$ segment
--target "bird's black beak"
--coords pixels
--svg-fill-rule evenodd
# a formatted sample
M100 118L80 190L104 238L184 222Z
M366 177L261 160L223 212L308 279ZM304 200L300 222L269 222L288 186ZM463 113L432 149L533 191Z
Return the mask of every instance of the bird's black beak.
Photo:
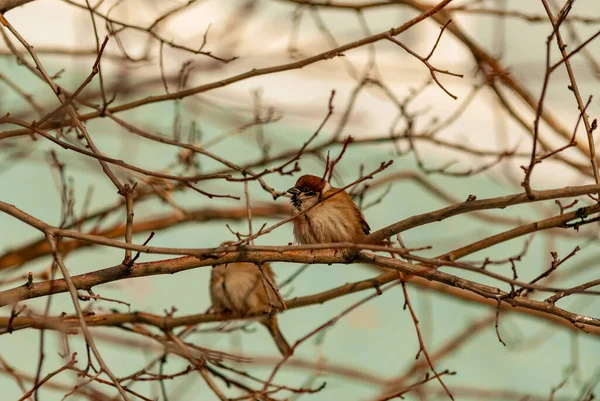
M293 187L289 189L288 188L287 193L288 193L292 195L295 195L301 192L300 191L298 188L294 187Z

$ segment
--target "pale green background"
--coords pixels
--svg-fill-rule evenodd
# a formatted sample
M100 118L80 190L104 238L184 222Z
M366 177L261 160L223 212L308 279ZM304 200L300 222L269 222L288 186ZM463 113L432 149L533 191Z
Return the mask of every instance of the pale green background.
M502 314L499 327L508 347L499 344L492 324L465 347L436 365L438 370L451 369L458 375L444 378L450 388L464 386L512 390L548 396L552 387L559 384L572 364L572 346L577 343L577 371L559 394L564 399L576 399L587 383L597 383L600 376L600 343L597 338L545 324L526 316ZM404 300L399 286L351 313L318 338L299 347L297 356L316 361L321 354L336 364L345 364L390 378L412 364L418 345L409 311L402 311ZM61 160L68 162L67 174L74 179L78 209L89 185L95 186L92 209L118 200L117 192L96 164L40 141L28 144L36 148L28 162L0 163L0 198L51 224L59 223L61 203L43 152L53 147ZM203 312L210 304L207 290L210 268L201 268L174 275L122 281L93 289L96 293L130 302L133 310L162 314L164 308L176 307L179 315ZM446 297L409 290L431 352L471 322L494 312L490 309ZM136 165L157 168L173 163L177 149L155 144L135 137L100 119L88 123L89 130L101 150ZM465 215L405 232L403 238L408 247L432 245L431 256L504 230ZM374 230L407 217L447 206L411 182L398 182L382 203L366 211L365 216ZM317 266L312 266L284 291L287 297L307 295L372 276L373 272L359 266ZM289 341L294 341L356 301L372 293L367 291L314 306L292 310L280 315L281 326ZM178 225L153 237L153 246L192 247L212 247L231 237L223 222ZM278 355L272 341L260 326L255 332L230 335L196 334L192 340L198 344L225 350L242 350L254 355ZM0 355L17 368L33 373L39 357L39 330L25 330L0 337ZM416 168L413 156L395 157L389 149L378 147L351 148L339 167L346 183L356 177L359 163L364 162L368 171L384 160L394 158L393 171ZM515 189L499 183L484 174L466 179L430 177L460 200L474 193L479 199L514 193ZM318 395L302 397L320 400L364 400L378 393L370 386L334 376L320 376L312 386L327 381L327 388ZM105 248L72 253L65 262L73 275L119 264L123 251ZM99 349L116 375L124 375L138 369L153 356L98 341ZM119 115L130 122L137 121L168 135L171 128L173 105L160 103ZM0 214L0 252L39 236L39 232L10 217ZM536 236L526 256L518 266L523 280L534 277L548 267L549 259L542 236ZM285 120L265 128L266 135L285 139L282 146L295 147L307 139L315 129L288 125ZM253 139L242 139L217 145L213 150L241 164L258 156ZM199 377L192 374L189 378L166 382L170 392L189 386L181 399L214 400ZM563 257L578 244L584 249L564 269L598 256L598 244L580 240L558 242L554 248ZM48 100L47 90L6 57L0 61L2 71ZM573 296L561 303L567 309L598 317L598 301L591 297ZM243 205L242 201L210 200L192 192L176 198L183 207ZM524 239L518 239L466 259L473 260L488 256L500 258L519 253ZM59 346L56 336L47 335L44 375L63 363L56 355ZM276 377L278 383L302 385L312 373L296 369L286 369ZM289 224L260 239L259 244L282 245L293 240ZM520 53L530 50L517 34L511 35L506 64L519 64ZM135 207L136 220L169 211L159 202L145 202ZM12 379L0 375L1 400L17 399L22 394ZM527 222L541 218L535 207L522 206L495 213L520 216ZM51 314L74 311L67 293L53 297ZM14 109L20 99L2 86L0 114ZM205 187L213 192L243 194L239 185L215 182ZM280 191L294 184L292 177L268 176L268 183ZM597 278L599 268L591 262L588 271L563 286ZM161 396L157 385L136 384L134 388L151 398ZM323 168L308 157L301 161L303 172L320 174ZM296 265L277 263L274 267L281 281L294 271ZM201 119L205 138L227 130ZM269 196L254 183L250 184L253 201L270 201ZM33 272L46 268L51 258L42 258L27 266ZM173 372L185 367L185 362L172 355L167 369ZM65 78L68 87L76 87L87 70ZM42 390L40 400L59 400L58 393ZM451 273L490 283L489 279L450 269ZM32 300L25 303L38 311L43 309L46 300ZM330 86L318 92L318 100L325 106ZM97 302L96 308L114 308L126 312L124 306ZM51 71L61 60L42 57ZM201 158L201 165L208 171L219 165ZM572 99L565 96L554 100L574 107ZM234 229L246 230L246 222L230 223ZM527 81L537 94L538 76ZM437 157L425 156L431 166L440 165ZM85 364L85 349L80 347L78 359ZM582 82L596 83L592 77L583 73ZM338 97L336 105L340 111L346 100ZM140 262L161 258L143 255ZM133 239L140 244L146 237L145 233ZM482 23L480 29L485 38L488 25ZM506 265L495 270L510 275ZM270 370L256 369L264 378ZM594 12L593 3L582 2ZM125 332L110 330L115 334L128 336ZM264 221L255 218L255 228ZM7 306L0 313L9 315ZM409 394L406 399L419 399ZM436 382L430 388L440 388Z

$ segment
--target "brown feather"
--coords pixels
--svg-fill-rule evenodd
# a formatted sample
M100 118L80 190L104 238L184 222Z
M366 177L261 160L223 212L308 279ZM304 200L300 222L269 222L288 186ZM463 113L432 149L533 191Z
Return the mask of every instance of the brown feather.
M295 187L302 191L309 190L319 193L323 190L327 183L326 181L319 177L312 175L303 175L296 181Z
M274 291L267 282L268 296L260 271L254 263L232 263L225 265L218 265L211 270L210 293L213 308L216 312L229 311L243 314L259 312L269 313L273 312L269 302L269 294L272 303L279 309L283 308ZM282 355L286 355L291 352L291 348L279 330L277 319L272 314L258 320L269 330ZM269 264L264 263L263 268L265 275L275 284L274 274Z
M295 187L289 192L293 194L291 200L296 214L305 213L294 220L294 235L298 243L307 244L345 242L357 242L370 233L370 228L361 211L346 192L330 186L328 182L319 177L311 175L304 175L297 180Z

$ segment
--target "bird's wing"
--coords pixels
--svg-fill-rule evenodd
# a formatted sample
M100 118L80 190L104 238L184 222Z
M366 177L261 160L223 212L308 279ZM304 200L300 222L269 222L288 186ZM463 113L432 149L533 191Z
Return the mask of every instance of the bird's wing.
M363 214L360 210L356 204L355 203L356 212L358 213L359 219L363 233L366 235L369 235L371 231L370 227L365 218Z

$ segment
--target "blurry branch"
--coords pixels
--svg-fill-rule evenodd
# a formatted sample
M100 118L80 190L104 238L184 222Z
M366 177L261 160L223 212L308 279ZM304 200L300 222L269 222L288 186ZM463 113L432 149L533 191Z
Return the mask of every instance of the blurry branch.
M75 92L67 96L48 74L38 57L33 48L17 30L0 13L0 21L13 35L29 53L35 65L35 70L30 63L24 63L34 75L39 75L47 84L60 102L60 106L53 112L41 118L40 123L49 120L54 113L64 109L73 122L80 139L85 139L86 147L91 150L90 155L101 156L100 152L87 129L78 118L78 114L73 103L78 94L91 82L95 75L99 74L101 57L109 38L106 36L101 46L96 31L96 38L98 54L88 77L83 81ZM136 185L123 184L117 177L108 165L104 159L97 158L102 170L116 188L118 193L126 199L127 217L126 242L131 243L131 226L133 218L133 191ZM117 387L123 399L127 400L124 390L116 383L113 375L103 361L98 351L94 349L93 341L82 322L87 343L94 351L96 357L102 368L111 378ZM64 277L68 281L66 269L59 260L62 255L53 250L55 260L60 267ZM50 233L45 234L51 247L56 247L56 242ZM131 251L126 249L124 261L130 262ZM75 296L74 302L76 309L81 316L78 302ZM105 100L103 86L101 77L101 84L103 99ZM97 29L93 20L94 30ZM54 137L46 136L47 140ZM2 33L6 35L3 29Z
M508 100L507 96L502 91L499 84L491 82L490 87L497 97L499 102L503 107L505 112L507 112L517 123L520 126L533 137L535 137L535 131L534 126L529 124L517 111L517 110ZM565 166L569 166L581 173L587 175L592 176L592 172L588 165L583 165L563 156L560 152L553 154L554 159L562 162ZM536 139L542 146L544 150L550 151L552 147L549 142L544 139L544 136L540 136Z
M74 365L78 361L74 358L76 354L73 354L71 358L65 365L54 371L45 376L44 378L34 385L32 389L24 394L18 401L23 401L31 396L35 391L37 389L44 385L48 381L58 374L68 369Z
M24 62L32 73L43 79L61 103L59 109L64 108L71 118L81 138L84 138L88 148L96 155L100 153L84 125L78 119L77 113L72 103L77 94L88 84L99 71L99 63L108 38L106 38L101 47L97 37L98 54L91 72L74 94L67 97L49 75L39 59L33 48L7 20L0 12L0 21L13 35L29 53L35 65L35 70L30 63ZM111 380L124 400L128 400L126 392L118 382L111 370L105 362L97 348L85 322L83 314L76 290L62 256L58 251L57 244L60 240L52 232L46 231L44 233L51 249L54 261L59 268L67 285L87 346L92 352L101 369ZM127 195L124 191L130 187L123 185L104 161L99 160L100 166L106 175L117 189L119 193L127 199ZM38 378L43 360L43 349L44 343L42 334L41 341L40 358L38 368ZM50 307L47 303L46 314ZM3 27L2 33L7 37ZM127 202L128 210L131 202ZM129 235L128 242L132 241ZM36 377L36 385L39 383ZM131 252L127 250L126 255Z
M343 55L346 51L361 47L371 43L386 39L390 36L396 36L418 23L434 15L445 7L452 0L444 0L432 8L424 10L421 14L400 26L344 45L305 59L295 62L272 67L259 68L211 83L167 94L150 96L117 106L107 107L106 112L115 113L136 108L141 106L169 100L180 99L225 86L254 77L303 68L311 64ZM28 128L24 130L0 132L0 139L29 134L32 129ZM74 125L74 120L57 123L48 122L40 125L37 129L52 129L67 125ZM104 115L103 111L98 111L77 116L79 121L87 121Z
M357 308L368 302L376 297L380 296L383 292L392 288L399 283L393 282L372 294L353 303L348 307L341 311L341 312L298 339L292 347L292 351L283 357L283 359L277 364L276 364L271 373L263 388L263 392L267 388L267 384L271 382L284 364L290 359L294 350L302 344L311 338L336 324L341 318L347 315Z
M95 389L89 387L85 388L80 387L75 390L73 389L73 385L65 384L53 380L44 382L44 389L57 391L63 393L67 392L75 393L92 401L110 401L111 397ZM7 365L0 359L0 364L2 364L2 368L0 368L0 374L9 375L14 377L18 377L20 381L35 385L35 378L26 372L19 371ZM23 394L28 391L23 390Z
M476 321L468 325L454 336L449 339L440 347L430 354L431 360L436 362L456 352L475 336L481 333L484 329L488 328L490 323L494 322L494 316L490 316ZM409 369L399 377L389 380L387 385L383 393L380 397L388 396L396 393L405 386L408 379L425 370L429 367L427 361L422 359L415 361Z
M456 373L446 370L439 373L440 374L436 373L432 376L428 373L425 374L424 378L413 383L401 389L395 391L391 394L386 395L381 398L377 398L377 401L388 401L397 398L404 398L404 395L414 390L417 394L426 391L425 389L421 389L420 387L437 378L443 385L443 389L446 395L452 400L454 400L453 394L449 391L443 382L441 382L441 375L451 375Z
M172 213L143 220L137 220L133 225L133 234L137 234L167 229L182 224L226 220L240 221L245 219L247 215L246 207L226 208L209 208L202 209L178 211ZM50 248L45 240L40 240L27 244L17 249L11 250L0 256L0 269L18 266L46 255L50 254ZM272 218L276 219L290 214L290 205L278 203L266 203L252 207L252 213L253 217ZM90 234L111 238L121 237L125 235L126 224L121 223L102 230L92 230ZM60 242L59 248L62 253L95 245L93 243L77 240Z
M323 0L276 0L280 2L291 3L320 8L353 11L363 11L371 9L390 7L409 6L417 8L426 6L421 2L414 0L352 1L354 2ZM515 10L500 9L475 7L469 4L465 5L447 6L446 11L451 12L498 17L507 17L521 19L530 22L540 23L545 21L546 17L541 14L533 14ZM569 15L567 18L568 21L578 22L586 24L600 24L600 17L577 15Z
M527 392L519 392L519 391L502 388L498 389L490 389L480 388L473 386L452 386L453 393L463 399L483 400L524 401L549 401L548 396L537 395ZM563 401L572 400L567 396L563 396L561 397L555 397L551 398L551 401ZM440 397L444 395L443 390L433 391L429 394L434 397Z
M596 77L600 77L600 66L589 49L584 48L580 51L587 62L590 68L595 73ZM571 40L581 43L582 42L580 39L576 29L575 30L575 25L570 15L567 15L566 19L563 20L563 23L568 31ZM556 4L554 3L554 4L556 8Z
M569 88L574 95L587 135L589 156L593 170L594 178L596 183L600 183L600 177L598 169L593 132L597 126L597 122L592 125L586 112L586 107L580 93L569 58L573 54L584 47L589 41L584 42L582 45L570 54L568 54L560 32L560 26L562 22L567 16L574 0L570 0L565 3L564 13L560 15L555 19L546 0L542 0L542 3L554 30L557 44L569 78L570 84ZM596 38L598 34L591 37Z
M436 73L444 74L449 75L456 77L463 78L463 74L459 74L451 72L446 70L442 70L438 68L433 66L429 61L435 50L442 36L445 29L451 22L451 20L448 20L441 29L438 37L430 52L426 57L422 57L413 51L408 47L390 35L386 38L401 47L410 54L414 57L421 61L429 70L432 78L439 87L448 95L456 101L457 97L448 91L441 83L438 79Z
M173 48L185 51L194 54L200 54L221 62L227 63L237 59L237 57L223 58L215 55L210 51L205 51L203 50L207 43L207 33L205 34L203 42L200 47L196 49L175 43L171 40L168 40L154 31L157 23L160 22L160 18L148 27L144 27L130 24L122 21L113 20L107 15L101 13L94 7L91 11L93 14L105 20L107 24L107 27L111 35L117 36L119 32L125 28L134 30L145 33L156 40ZM62 0L65 2L73 6L88 10L88 7L71 0ZM191 2L189 2L182 7L184 8L190 6ZM114 29L112 25L118 25L119 29Z
M360 368L345 364L338 364L332 361L316 360L309 358L305 359L298 355L293 355L295 356L286 362L286 367L309 371L317 371L328 374L357 380L366 384L372 384L380 386L384 385L389 382L382 375L369 372ZM123 336L121 332L117 333L99 329L95 334L96 338L114 346L125 347L132 349L137 349L142 348L158 352L164 351L164 347L155 342L151 342L137 337L127 336ZM261 367L271 367L278 363L282 358L277 357L255 354L243 355L241 362ZM146 370L150 368L160 361L156 358L146 366ZM189 329L198 328L193 325L189 325ZM138 334L132 331L133 335ZM0 358L0 364L3 362Z
M146 30L151 31L156 28L159 24L163 23L171 17L177 14L187 10L191 5L198 0L188 0L187 2L180 5L174 7L158 17L154 21Z
M16 93L20 96L35 110L38 115L43 115L44 111L42 107L34 100L32 95L24 91L22 88L12 81L4 74L0 73L0 80L2 81Z
M222 163L228 167L247 174L251 178L235 178L228 174L205 174L186 176L181 176L144 169L128 163L122 160L106 156L97 151L89 151L84 148L74 145L68 142L56 138L49 133L41 130L34 125L30 125L25 121L14 119L8 114L0 118L0 123L6 122L30 128L35 133L62 147L97 160L102 164L104 172L108 172L111 179L119 189L119 193L125 197L134 191L128 184L123 185L110 170L107 163L127 169L147 176L176 181L182 183L187 187L210 198L216 197L225 198L240 199L237 196L209 193L191 185L198 181L217 179L224 179L228 181L243 181L255 179L262 184L265 189L272 193L275 199L278 195L272 189L265 184L261 177L261 174L256 174L248 169L243 169L232 162L209 152L197 146L184 144L165 138L162 139L157 136L150 134L132 126L131 129L135 128L135 133L143 133L143 136L163 143L167 143L185 148L192 149L197 152L208 156Z
M497 80L501 82L526 103L533 112L537 110L539 106L537 101L524 85L517 81L497 59L489 54L480 46L471 39L455 21L446 28L451 33L467 47L479 67L481 72L491 81ZM559 122L552 113L544 112L540 115L544 121L558 134L565 140L570 141L572 133ZM448 19L451 19L451 13L443 9L440 13L433 14L432 18L442 25L446 23ZM413 0L406 2L412 7L420 11L426 10L426 6ZM588 147L577 142L576 147L585 155L590 157L590 151Z
M20 372L18 372L11 366L0 356L0 366L1 364L0 372L13 378L15 382L23 393L28 392L25 386L23 377L21 376ZM33 400L30 396L29 399L31 401Z
M33 0L0 0L0 13L4 13L16 7L18 7L27 3L31 2Z
M422 352L428 365L434 376L438 381L450 399L454 401L454 398L451 392L440 376L449 371L438 373L428 352L420 328L419 321L410 300L403 274L398 271L398 276L401 281L405 302L405 309L408 308L416 331L419 345L419 350L417 353L417 359ZM409 390L405 388L397 392L390 397L385 397L382 401L394 398L403 394ZM427 382L429 376L426 376L424 382Z
M97 52L95 48L71 48L47 46L36 46L36 53L52 56L71 57L97 57ZM129 61L130 60L120 54L107 52L103 55L103 59L108 60L123 62ZM8 49L0 49L0 56L11 56L14 54ZM20 50L19 53L23 54L27 52L24 50ZM145 58L138 61L148 61Z
M101 372L103 372L111 379L124 401L128 401L129 400L124 389L119 383L116 377L104 360L96 346L88 327L78 299L76 288L68 271L64 263L62 255L58 252L56 244L57 242L56 237L52 234L46 232L46 236L51 248L55 262L59 267L69 292L76 312L77 318L84 336L87 346L90 348L101 368ZM66 367L71 366L67 364Z

